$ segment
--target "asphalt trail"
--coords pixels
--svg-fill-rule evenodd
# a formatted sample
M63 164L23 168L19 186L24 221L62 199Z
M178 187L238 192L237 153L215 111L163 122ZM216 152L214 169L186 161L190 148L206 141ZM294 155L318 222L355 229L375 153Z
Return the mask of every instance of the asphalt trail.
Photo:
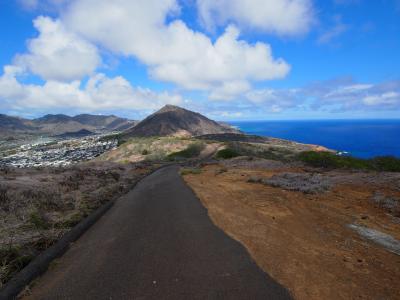
M178 167L172 166L160 170L145 178L128 194L122 198L94 225L34 284L31 295L26 299L258 299L290 299L288 292L260 269L253 261L243 246L229 237L212 223L207 214L206 210L178 174Z

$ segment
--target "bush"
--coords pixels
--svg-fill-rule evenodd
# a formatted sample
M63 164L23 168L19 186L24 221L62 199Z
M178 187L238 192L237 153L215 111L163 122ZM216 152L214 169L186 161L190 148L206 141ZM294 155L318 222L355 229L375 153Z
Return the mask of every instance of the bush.
M37 229L41 229L46 230L44 229L49 229L50 226L47 220L44 215L39 212L35 211L36 212L32 212L29 219L30 225L31 223L33 227Z
M323 152L307 151L299 154L297 158L307 164L314 167L327 168L332 168L330 169L339 168L353 169L368 170L383 171L396 172L400 172L400 159L393 157L377 157L370 159L363 159L357 158L350 156L340 156L330 152Z
M10 199L7 190L7 188L5 187L0 186L0 209L3 209L5 211L9 211Z
M148 155L149 153L149 151L145 149L140 153L143 155Z
M71 228L78 224L85 216L83 213L79 212L73 214L67 219L62 221L61 223L57 224L57 227L60 228Z
M206 146L202 143L195 143L191 144L185 149L181 151L173 153L168 155L169 160L184 159L193 158L198 156L204 148Z
M308 152L303 152L299 154L298 158L302 161L309 165L314 167L329 168L345 168L364 169L368 169L368 164L366 164L364 160L355 158L348 156L339 156L333 153L329 152L324 152L306 151Z
M230 148L226 148L226 149L219 150L216 154L216 158L219 159L229 159L240 156L240 154L234 150Z
M284 153L286 150L279 149L279 150L271 148L267 149L262 145L254 144L239 142L229 142L226 149L217 152L217 158L227 159L235 157L240 156L256 157L265 159L281 161L288 161L288 153L292 152Z
M228 169L224 167L223 168L219 168L221 169L215 171L215 174L216 176L224 173L228 172Z
M10 246L6 247L0 248L0 288L15 274L26 266L32 259L31 255L22 254L20 250L17 247Z
M195 174L199 174L201 173L201 169L199 168L184 168L186 169L182 169L180 172L181 175Z
M392 156L380 156L382 157L377 157L370 159L370 163L372 168L376 170L394 172L400 172L400 159L397 158Z

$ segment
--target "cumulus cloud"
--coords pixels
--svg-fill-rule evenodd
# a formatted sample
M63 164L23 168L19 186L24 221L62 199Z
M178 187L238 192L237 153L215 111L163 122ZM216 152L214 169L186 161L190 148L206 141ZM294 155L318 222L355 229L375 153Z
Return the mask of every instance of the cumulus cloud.
M51 80L46 81L43 85L33 84L23 84L18 81L18 76L24 71L20 68L15 66L6 66L0 80L0 103L2 103L3 109L11 109L15 111L21 110L25 110L30 108L43 110L55 108L77 109L89 111L103 111L119 109L130 110L145 110L158 108L165 104L182 104L183 98L179 95L166 92L158 93L146 88L138 87L134 87L124 78L120 76L110 78L102 74L93 74L85 84L78 80L70 82L66 82Z
M116 53L135 57L148 66L150 76L155 79L173 83L186 89L205 90L215 90L214 95L218 95L218 91L228 85L233 86L240 82L242 86L249 85L251 81L257 81L281 78L285 77L290 70L290 66L282 59L274 59L270 45L260 42L251 45L239 38L239 30L234 26L228 26L223 34L213 42L207 35L191 29L181 20L172 18L170 22L166 21L168 16L176 16L179 12L179 6L176 0L139 0L135 1L125 0L108 1L104 0L80 0L72 3L61 18L69 29L102 46Z
M197 0L197 5L200 17L207 29L213 30L215 26L223 25L228 23L233 22L244 28L257 29L263 31L281 35L297 35L307 32L313 22L313 10L312 1L308 0Z
M45 80L62 80L69 81L79 79L86 75L91 75L101 62L101 59L95 46L76 35L66 30L63 24L58 20L54 20L48 17L41 16L34 20L34 26L39 32L39 36L27 42L28 53L16 56L15 60L15 64L22 67L28 71L39 76Z
M243 80L240 80L236 81L231 81L223 83L222 85L212 90L210 94L209 95L209 99L216 100L231 100L235 98L239 95L241 95L245 92L251 89L250 85L247 81Z
M224 26L223 32L212 39L204 33L191 29L179 17L181 8L177 0L46 0L42 1L20 0L32 8L45 4L63 8L58 19L39 17L34 20L34 25L40 34L27 42L27 53L15 56L13 65L6 66L0 80L0 106L16 111L31 108L67 108L91 111L103 111L119 109L140 110L156 109L166 103L181 104L186 102L179 94L167 92L155 92L149 89L134 86L121 76L110 78L98 71L102 61L98 48L108 50L117 56L133 57L148 67L150 78L173 83L182 89L205 91L209 99L222 101L206 102L219 116L232 117L256 111L277 113L291 109L345 111L352 110L387 110L400 108L400 80L378 84L361 84L349 79L336 80L293 89L252 88L254 82L283 78L290 72L290 65L282 59L274 57L270 44L263 42L249 43L241 38L239 29L253 29L283 35L296 35L307 32L313 20L312 0L196 0L200 18L207 27ZM319 37L318 43L328 43L348 29L338 15L333 20L333 26ZM45 80L44 84L25 84L19 81L21 74L36 74Z

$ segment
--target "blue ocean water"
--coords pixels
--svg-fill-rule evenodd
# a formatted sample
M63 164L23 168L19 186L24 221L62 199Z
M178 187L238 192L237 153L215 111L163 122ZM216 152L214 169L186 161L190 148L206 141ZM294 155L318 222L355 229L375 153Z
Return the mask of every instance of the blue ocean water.
M252 121L230 122L230 124L236 126L245 133L279 138L291 140L303 143L316 144L340 151L346 151L353 156L363 158L370 158L375 156L392 155L400 158L400 119L398 120L319 120L285 121Z

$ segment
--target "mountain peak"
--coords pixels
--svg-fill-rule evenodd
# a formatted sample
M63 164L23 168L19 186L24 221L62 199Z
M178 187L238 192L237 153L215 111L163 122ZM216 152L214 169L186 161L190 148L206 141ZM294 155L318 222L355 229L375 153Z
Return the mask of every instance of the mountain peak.
M237 132L236 130L227 126L224 126L198 113L173 105L165 105L163 108L149 116L134 127L126 131L124 135L129 138L130 137L159 136L165 136L185 133L188 135L195 136L207 134L228 133Z
M173 111L182 111L186 110L182 108L181 107L169 104L166 105L161 108L161 109L156 112L157 113L161 113Z

